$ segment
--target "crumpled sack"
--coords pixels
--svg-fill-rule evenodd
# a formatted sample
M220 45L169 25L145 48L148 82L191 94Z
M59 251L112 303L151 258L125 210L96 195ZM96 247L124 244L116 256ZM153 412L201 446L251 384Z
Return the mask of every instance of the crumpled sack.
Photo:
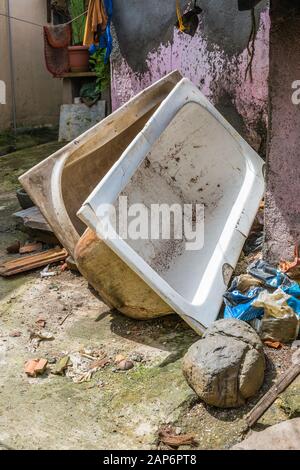
M262 338L277 341L286 342L291 341L297 337L299 330L300 306L300 287L298 283L290 279L286 274L270 265L263 260L256 260L248 269L248 275L244 275L234 278L230 288L224 295L225 308L224 315L225 318L235 318L246 321L252 321L259 318L261 321L253 323Z
M290 299L292 300L292 304L296 310L300 308L300 300L296 299L285 293L282 289L278 288L273 293L269 293L267 290L263 290L253 302L252 305L258 308L264 308L264 315L267 319L268 317L275 318L282 318L290 316L294 316L297 317L294 309L289 305Z
M263 290L253 302L253 307L262 308L264 309L264 315L261 321L257 326L258 332L262 340L267 340L280 341L284 343L292 341L297 338L299 331L299 321L298 316L295 312L300 308L300 300L296 299L285 293L282 289L278 288L273 293L269 293L267 290ZM292 298L294 307L293 309L288 303Z
M248 274L244 274L234 278L230 287L224 295L225 308L224 315L225 318L234 318L246 321L250 321L256 318L260 318L263 316L264 312L263 308L257 308L252 306L253 302L263 290L262 281Z

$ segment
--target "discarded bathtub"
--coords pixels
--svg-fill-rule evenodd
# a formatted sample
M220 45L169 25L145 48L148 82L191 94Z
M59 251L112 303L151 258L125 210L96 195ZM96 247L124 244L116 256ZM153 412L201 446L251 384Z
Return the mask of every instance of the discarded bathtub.
M59 240L73 257L75 246L86 227L76 216L76 213L84 201L110 168L118 159L137 134L143 127L158 106L181 78L179 72L173 72L140 93L123 106L76 139L22 175L19 179L24 188L41 211Z
M263 161L189 80L183 79L162 103L141 131L87 199L79 211L78 216L168 304L200 333L216 319L222 303L222 296L227 286L260 203L264 190ZM144 204L148 209L151 204L182 205L196 203L204 209L203 246L195 250L187 249L186 239L137 239L120 237L110 215L102 211L106 204L113 204L118 209L120 200L118 195L127 197L128 208L134 203Z
M127 103L98 124L34 167L20 177L21 184L41 211L59 240L71 255L75 256L75 246L79 241L78 254L78 267L90 283L101 295L106 302L133 317L144 318L169 313L173 310L138 276L100 240L88 231L83 240L79 239L87 228L76 215L83 202L140 131L163 100L182 78L179 72L175 71L164 77L134 97ZM115 267L113 277L110 272L111 264ZM149 299L145 304L149 309L143 307L143 299ZM94 258L96 252L98 258ZM132 293L133 283L135 287ZM139 296L134 295L138 292Z

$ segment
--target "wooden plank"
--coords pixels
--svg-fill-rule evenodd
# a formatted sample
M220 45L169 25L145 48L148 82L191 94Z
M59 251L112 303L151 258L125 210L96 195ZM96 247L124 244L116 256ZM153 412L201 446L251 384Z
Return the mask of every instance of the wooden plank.
M68 72L59 76L59 78L74 78L91 77L95 77L98 75L94 72Z
M64 248L59 247L41 252L28 256L21 256L20 258L5 262L0 267L0 275L6 277L7 277L38 268L53 263L67 259L68 253Z
M246 419L249 427L252 427L263 414L271 405L276 399L292 382L300 373L300 364L298 363L292 365L278 380L266 393L250 412L247 416Z
M41 230L53 233L51 228L42 214L39 209L35 206L34 206L27 209L19 211L12 215L18 219L21 219L22 223L27 227L33 229Z

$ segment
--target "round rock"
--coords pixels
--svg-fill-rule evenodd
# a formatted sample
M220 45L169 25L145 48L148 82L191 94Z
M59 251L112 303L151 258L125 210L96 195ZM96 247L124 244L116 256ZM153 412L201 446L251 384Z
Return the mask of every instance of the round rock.
M242 406L247 399L255 395L264 381L265 360L262 343L259 337L251 326L242 321L234 319L223 319L213 323L200 340L195 343L190 347L183 360L183 373L188 383L198 396L209 405L225 408Z

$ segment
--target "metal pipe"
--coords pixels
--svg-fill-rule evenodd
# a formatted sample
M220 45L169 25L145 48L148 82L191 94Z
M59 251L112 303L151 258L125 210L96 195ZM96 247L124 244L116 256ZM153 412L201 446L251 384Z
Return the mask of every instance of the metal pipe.
M15 74L13 58L13 50L12 31L11 27L10 10L10 0L7 0L7 4L8 24L8 33L9 49L10 71L11 86L12 102L13 127L15 139L16 139L17 133L17 129L16 106L16 99L15 78Z

